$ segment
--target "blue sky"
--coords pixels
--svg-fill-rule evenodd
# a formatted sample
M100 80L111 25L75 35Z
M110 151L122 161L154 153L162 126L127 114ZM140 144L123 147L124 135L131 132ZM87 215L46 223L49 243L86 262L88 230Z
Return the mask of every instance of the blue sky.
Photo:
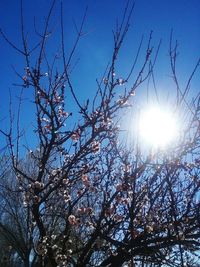
M178 67L181 81L183 84L192 69L200 54L200 0L135 0L135 7L131 27L122 50L120 71L119 75L123 75L129 68L142 35L147 41L150 30L153 30L153 43L157 44L162 38L162 44L157 64L155 70L155 76L158 88L161 90L161 94L167 94L170 86L170 74L168 52L170 31L173 27L175 37L179 43L179 50ZM110 58L113 45L112 34L117 16L119 19L122 14L126 1L122 0L64 0L64 22L66 37L66 45L69 50L73 43L75 33L73 21L79 24L87 5L88 11L85 27L86 34L79 44L75 58L80 58L79 64L74 71L73 80L79 99L82 101L95 93L95 79L101 77ZM19 92L19 88L12 86L13 82L17 82L17 78L13 71L11 66L14 66L19 72L23 72L24 64L23 59L14 51L0 37L0 67L1 71L0 78L0 127L7 127L8 119L1 121L2 118L7 118L9 98L9 87L13 97L13 102L14 110L17 103L16 96ZM20 35L20 1L16 0L0 0L0 27L4 30L7 35L16 45L21 46ZM34 32L33 22L35 17L37 28L41 29L44 19L51 1L49 0L24 0L24 12L25 28L28 33L30 43L34 43L36 39ZM52 21L52 28L54 32L54 36L48 48L49 55L53 55L58 51L60 38L59 33L59 2L58 0ZM30 117L30 112L26 104L23 110L23 122L27 121ZM196 79L193 85L194 91L199 92L199 80ZM24 97L30 98L31 92L27 91Z

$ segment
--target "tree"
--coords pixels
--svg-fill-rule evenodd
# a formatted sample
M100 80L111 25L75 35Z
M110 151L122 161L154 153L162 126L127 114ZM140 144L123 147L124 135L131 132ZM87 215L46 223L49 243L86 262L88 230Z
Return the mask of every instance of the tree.
M0 200L1 198L0 207L1 214L0 219L0 233L2 245L1 246L2 255L1 259L7 261L7 265L4 261L1 265L10 266L22 266L22 262L25 267L33 266L37 261L37 256L34 251L34 244L33 240L37 235L37 231L35 231L35 225L31 213L30 208L26 207L25 202L26 200L24 195L19 188L19 184L16 182L15 175L11 168L10 161L6 156L1 159L1 174L0 185L1 189L0 194ZM31 163L30 159L26 159L28 160L27 164L23 163L23 167L27 169L31 169L30 167ZM30 258L32 259L30 265Z
M200 95L198 95L190 105L186 98L190 85L199 65L199 60L189 78L185 90L181 89L176 72L177 46L171 35L170 46L170 63L177 93L176 111L179 112L184 106L191 115L185 122L185 127L176 143L166 153L161 150L152 151L148 153L141 150L138 141L130 149L124 141L124 134L118 126L139 86L153 76L154 68L160 44L156 50L152 44L152 33L150 35L145 52L139 47L133 65L125 77L116 76L119 53L128 31L134 4L127 3L120 24L118 24L114 33L114 45L111 62L106 69L103 77L97 81L97 91L94 99L89 99L83 104L78 100L71 77L72 64L77 45L82 36L86 13L77 32L77 38L69 56L66 55L65 46L63 16L61 7L61 37L62 57L58 60L56 56L52 64L48 58L47 43L51 32L49 25L55 2L53 0L39 42L33 49L28 45L24 31L23 9L21 4L21 27L23 50L16 47L1 30L1 35L25 60L25 75L20 75L22 90L32 90L33 96L35 119L33 123L33 132L38 141L34 149L26 146L26 153L32 164L32 171L23 165L23 133L20 129L20 104L17 118L16 131L13 131L13 117L10 113L11 126L8 132L0 130L7 140L16 185L24 201L24 208L35 224L35 231L30 232L35 252L37 253L39 266L74 266L78 267L93 266L147 266L189 266L189 256L195 254L199 248L199 158L200 133L199 129ZM67 98L71 98L77 108L73 115L65 104ZM143 51L143 65L138 65L138 58ZM21 105L22 95L18 101ZM137 65L137 73L133 70ZM62 71L60 64L62 60Z

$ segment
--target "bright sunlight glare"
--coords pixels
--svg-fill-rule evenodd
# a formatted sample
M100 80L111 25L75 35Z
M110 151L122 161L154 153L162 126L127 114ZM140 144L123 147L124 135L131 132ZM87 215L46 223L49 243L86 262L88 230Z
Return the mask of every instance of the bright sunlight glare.
M140 135L145 142L154 147L161 147L161 148L165 147L173 140L177 137L178 129L177 122L174 115L168 111L162 110L162 109L158 107L154 107L140 113L139 127Z

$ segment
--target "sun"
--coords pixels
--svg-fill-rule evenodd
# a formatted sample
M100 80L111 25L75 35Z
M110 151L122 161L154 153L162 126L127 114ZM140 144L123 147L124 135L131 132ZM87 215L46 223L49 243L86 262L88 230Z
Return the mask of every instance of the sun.
M177 136L178 130L177 121L174 115L170 112L159 107L151 107L146 110L142 112L141 111L139 122L139 132L143 142L144 141L146 142L150 145L154 147L158 147L163 148L170 144Z

